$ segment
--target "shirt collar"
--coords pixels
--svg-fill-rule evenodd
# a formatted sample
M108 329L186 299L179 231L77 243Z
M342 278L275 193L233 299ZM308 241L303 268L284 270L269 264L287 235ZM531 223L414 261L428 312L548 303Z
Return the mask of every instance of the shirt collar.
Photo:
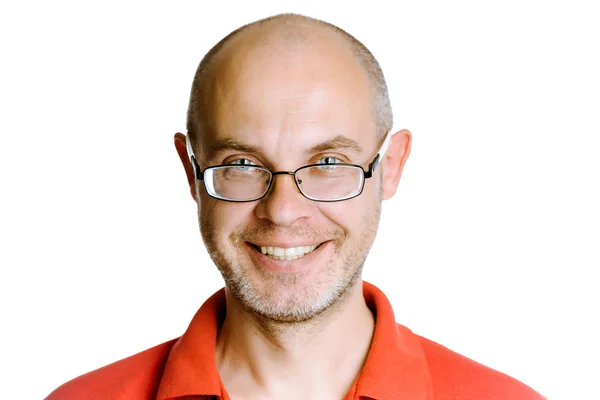
M356 383L356 398L365 397L376 399L399 399L424 400L433 399L431 381L426 361L418 337L406 328L396 323L392 307L387 298L377 287L363 281L363 293L367 304L374 314L375 320L375 329L369 353ZM163 400L192 395L202 395L223 396L222 383L219 376L215 360L216 340L219 327L225 315L225 291L221 289L208 299L197 312L183 336L177 341L170 352L158 390L157 400Z
M363 282L363 293L366 303L374 314L375 322L375 329L370 349L362 370L358 378L356 395L357 399L362 396L380 400L389 399L401 399L422 400L433 399L433 391L428 367L425 356L421 347L419 337L415 335L407 328L396 323L392 307L385 294L372 284Z
M160 382L157 394L157 400L164 400L191 395L222 396L221 383L216 364L215 354L218 329L225 315L225 291L221 289L210 297L202 306L195 315L186 331L173 346L166 363L162 378Z

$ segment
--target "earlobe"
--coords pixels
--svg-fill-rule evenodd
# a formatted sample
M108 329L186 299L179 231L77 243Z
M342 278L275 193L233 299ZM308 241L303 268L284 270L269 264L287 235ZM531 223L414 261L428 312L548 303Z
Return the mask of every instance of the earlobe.
M176 133L174 136L174 142L176 150L184 168L190 190L190 193L196 202L198 201L196 192L195 187L195 179L193 167L189 158L186 145L186 136L181 133Z
M386 200L394 196L396 192L402 174L403 168L407 160L411 150L412 136L409 130L400 130L392 136L388 150L385 156L383 183L382 181L383 191L383 199Z

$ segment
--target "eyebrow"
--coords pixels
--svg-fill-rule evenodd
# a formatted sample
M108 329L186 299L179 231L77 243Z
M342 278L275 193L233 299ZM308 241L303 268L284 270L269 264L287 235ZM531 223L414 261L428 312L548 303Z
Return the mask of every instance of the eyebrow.
M231 137L227 137L209 144L207 149L209 154L213 156L224 151L232 150L249 153L259 153L260 149L256 146L250 145Z
M355 141L345 136L342 135L338 135L333 138L312 147L304 152L307 154L312 154L334 150L348 150L353 152L359 155L363 153L363 148Z
M343 135L338 135L332 138L314 146L303 152L308 155L335 150L348 150L359 155L363 153L363 148L355 141ZM237 151L249 153L261 153L261 149L259 147L248 144L231 137L226 137L209 144L207 149L209 154L213 157L224 151Z

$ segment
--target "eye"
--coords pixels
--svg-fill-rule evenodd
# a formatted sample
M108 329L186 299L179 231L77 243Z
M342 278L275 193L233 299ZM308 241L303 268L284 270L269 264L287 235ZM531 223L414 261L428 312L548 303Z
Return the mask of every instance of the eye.
M335 169L335 166L332 165L342 163L342 160L339 159L335 157L323 157L319 159L318 159L316 163L317 164L325 164L325 166L319 168L324 169Z
M243 159L238 159L231 162L229 162L229 164L238 165L248 165L248 166L252 165L256 165L251 160L241 158ZM249 167L243 167L241 166L236 169L240 171L245 171L249 170Z

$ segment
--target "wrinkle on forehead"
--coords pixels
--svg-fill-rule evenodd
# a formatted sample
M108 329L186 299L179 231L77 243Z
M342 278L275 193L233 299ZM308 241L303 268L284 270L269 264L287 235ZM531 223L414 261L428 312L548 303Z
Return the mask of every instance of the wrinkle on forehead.
M260 140L268 153L298 151L297 147L309 141L311 135L323 135L329 133L322 141L339 134L357 135L351 131L359 129L366 134L374 131L371 109L371 95L368 78L345 43L329 31L307 33L310 40L298 41L291 47L278 37L274 40L272 31L250 33L232 42L220 53L218 62L212 65L211 78L207 80L207 89L204 93L204 102L209 115L204 115L208 136L239 135L247 138L258 135L253 144ZM212 141L205 137L206 142Z

